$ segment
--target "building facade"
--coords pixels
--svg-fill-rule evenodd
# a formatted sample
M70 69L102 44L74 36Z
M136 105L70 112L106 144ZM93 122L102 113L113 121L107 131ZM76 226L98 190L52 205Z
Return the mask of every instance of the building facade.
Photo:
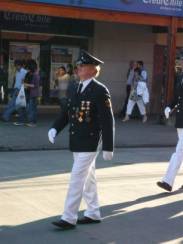
M43 75L43 89L41 94L43 103L53 103L54 91L54 74L56 69L61 65L66 65L69 63L74 63L80 49L86 49L101 59L105 62L99 78L110 88L114 107L117 114L120 111L125 97L126 75L128 66L130 60L143 60L148 73L148 84L151 98L149 108L149 113L160 113L164 101L170 99L173 92L174 62L180 63L183 59L183 35L181 31L183 25L181 17L183 10L183 1L177 1L173 6L169 0L169 5L164 6L163 1L154 1L156 4L146 0L142 1L113 1L113 6L110 1L70 1L66 0L61 2L57 0L51 1L45 0L33 1L2 1L0 8L0 18L1 20L0 35L1 62L7 71L7 90L12 87L14 73L13 66L14 60L18 58L23 59L33 58L37 61L39 68ZM146 11L148 14L142 14Z

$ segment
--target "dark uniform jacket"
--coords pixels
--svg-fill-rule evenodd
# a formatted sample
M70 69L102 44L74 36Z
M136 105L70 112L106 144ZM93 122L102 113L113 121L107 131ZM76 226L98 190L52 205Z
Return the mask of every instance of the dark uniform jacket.
M70 128L69 127L70 136L70 150L74 152L95 152L102 138L102 150L107 151L113 151L114 139L113 131L114 123L113 113L112 111L110 95L108 89L102 84L94 79L88 84L88 85L82 93L77 94L78 85L72 88L68 93L68 98L67 107L63 109L60 115L51 128L56 128L58 134L69 122Z
M174 97L173 102L168 106L172 109L175 109L176 111L176 118L175 127L178 128L183 128L183 73L179 78L179 80L176 85L175 88Z

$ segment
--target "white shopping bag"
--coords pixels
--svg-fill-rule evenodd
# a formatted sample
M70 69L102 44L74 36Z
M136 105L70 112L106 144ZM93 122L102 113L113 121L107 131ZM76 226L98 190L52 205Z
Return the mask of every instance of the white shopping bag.
M22 107L26 107L26 99L25 94L24 85L22 85L17 97L15 103L17 109Z
M2 101L4 100L4 90L3 86L1 86L0 91L0 93Z

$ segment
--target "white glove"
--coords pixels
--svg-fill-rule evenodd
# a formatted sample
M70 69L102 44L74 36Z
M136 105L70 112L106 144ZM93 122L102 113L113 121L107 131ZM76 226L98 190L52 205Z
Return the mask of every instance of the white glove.
M54 144L55 140L55 139L57 132L55 128L51 128L48 132L48 138L51 143Z
M106 160L111 160L113 157L113 152L109 151L103 151L103 159Z
M170 115L171 109L170 107L166 107L164 111L164 112L166 119L168 119Z

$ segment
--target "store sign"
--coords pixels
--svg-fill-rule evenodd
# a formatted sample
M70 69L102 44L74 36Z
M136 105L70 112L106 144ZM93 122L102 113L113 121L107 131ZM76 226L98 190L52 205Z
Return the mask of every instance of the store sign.
M108 10L112 10L128 12L132 12L150 14L154 14L172 16L183 17L183 0L26 0L29 2L35 2L52 4L63 5L80 7L87 8L104 9Z
M47 33L64 35L69 36L82 36L86 37L93 36L93 29L94 29L92 21L79 20L62 18L56 17L52 17L44 15L26 14L22 13L10 12L0 12L0 25L1 29L7 30L11 30L32 32Z
M27 14L19 13L7 12L3 12L1 15L2 24L9 25L9 26L14 24L23 25L26 27L33 28L37 28L39 27L44 28L48 28L52 21L51 17L42 15Z

